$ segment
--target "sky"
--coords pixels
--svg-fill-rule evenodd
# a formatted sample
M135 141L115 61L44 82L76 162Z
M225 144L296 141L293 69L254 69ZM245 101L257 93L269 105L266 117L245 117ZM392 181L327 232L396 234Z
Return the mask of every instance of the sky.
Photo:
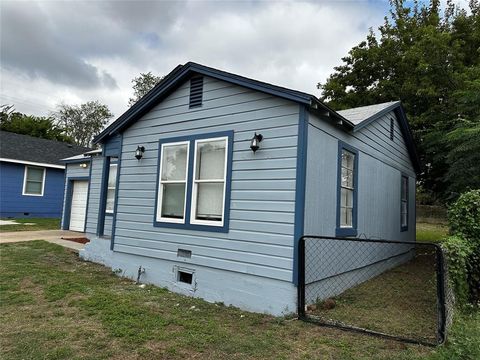
M337 0L304 2L292 1L64 1L10 1L0 0L0 104L13 104L18 112L43 116L55 110L58 103L77 104L96 99L108 106L117 118L128 108L128 101L133 92L131 80L141 73L150 72L160 76L166 75L177 65L192 61L263 81L307 92L319 96L316 84L325 81L349 50L365 38L370 27L376 30L389 10L388 0L342 1Z

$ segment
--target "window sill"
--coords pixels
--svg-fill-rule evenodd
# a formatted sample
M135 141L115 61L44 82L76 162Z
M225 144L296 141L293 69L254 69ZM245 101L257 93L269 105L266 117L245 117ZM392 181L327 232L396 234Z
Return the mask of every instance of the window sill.
M351 228L345 228L339 227L341 228L336 228L335 235L338 237L344 237L357 236L357 229Z
M214 226L204 225L190 224L180 223L166 222L154 221L153 226L156 227L172 228L179 229L199 231L213 232L228 233L229 230L227 224L225 224L222 226Z

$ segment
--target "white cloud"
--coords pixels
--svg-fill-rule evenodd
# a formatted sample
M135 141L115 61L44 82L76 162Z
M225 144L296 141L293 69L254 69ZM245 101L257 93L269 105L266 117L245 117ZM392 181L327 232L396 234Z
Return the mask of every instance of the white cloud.
M191 1L187 3L171 2L124 2L10 3L2 2L2 50L0 103L14 103L18 111L43 115L61 101L72 103L99 100L108 105L117 117L126 110L128 99L131 94L131 79L141 73L150 71L164 76L178 64L193 61L261 80L317 94L316 83L325 80L349 49L365 38L369 27L375 28L382 22L388 6L385 2L376 3L364 2L207 2ZM13 55L22 56L21 49L37 49L27 61L18 62ZM12 28L4 35L4 20L8 15ZM36 21L25 27L25 20L37 15ZM14 25L24 23L24 28L18 31ZM63 60L56 64L51 58ZM87 71L83 76L78 69Z

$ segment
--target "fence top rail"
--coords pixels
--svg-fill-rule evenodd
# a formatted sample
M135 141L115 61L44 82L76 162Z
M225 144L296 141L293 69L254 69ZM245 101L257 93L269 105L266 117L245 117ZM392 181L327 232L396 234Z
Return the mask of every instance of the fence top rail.
M441 251L441 247L439 244L431 242L404 241L392 240L384 239L380 238L376 239L368 238L364 238L342 237L322 236L318 235L303 235L300 239L300 241L304 241L309 238L312 239L336 240L360 242L385 243L398 244L423 245L430 246L435 248Z

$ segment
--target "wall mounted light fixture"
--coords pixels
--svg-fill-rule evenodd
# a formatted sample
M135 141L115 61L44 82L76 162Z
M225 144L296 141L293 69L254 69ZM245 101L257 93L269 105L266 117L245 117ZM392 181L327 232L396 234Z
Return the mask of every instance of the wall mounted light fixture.
M255 153L259 148L260 147L259 144L263 139L263 137L261 134L257 134L255 131L254 137L251 140L251 144L250 146L251 150Z
M78 165L82 168L87 168L88 166L88 164L86 163L80 163L80 165Z
M135 156L137 160L140 160L142 158L145 151L145 147L143 146L138 146L135 152Z

